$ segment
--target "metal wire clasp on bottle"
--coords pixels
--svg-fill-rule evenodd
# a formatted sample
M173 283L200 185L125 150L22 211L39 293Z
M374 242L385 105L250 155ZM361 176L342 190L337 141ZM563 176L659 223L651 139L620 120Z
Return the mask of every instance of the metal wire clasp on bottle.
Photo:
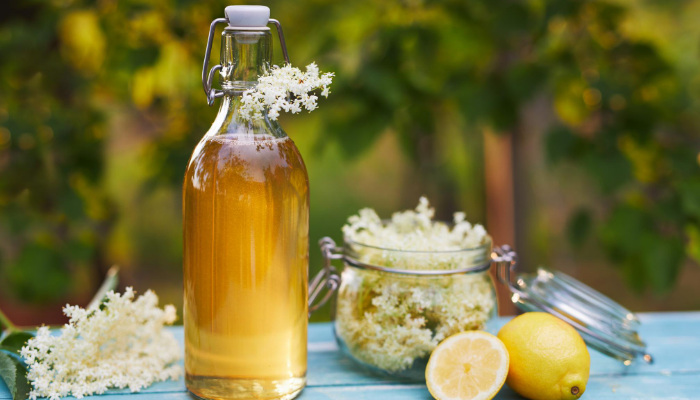
M203 64L202 75L202 82L204 91L207 97L208 105L213 105L215 99L224 96L224 91L212 88L214 74L222 68L222 65L218 64L214 66L209 70L208 68L212 46L212 42L217 24L229 24L224 30L249 30L252 28L246 27L239 27L232 25L230 21L226 18L218 18L211 22L209 31ZM291 64L287 49L285 40L280 22L278 20L270 18L267 23L275 25L279 38L284 59L287 64ZM260 30L260 27L256 27L255 30Z

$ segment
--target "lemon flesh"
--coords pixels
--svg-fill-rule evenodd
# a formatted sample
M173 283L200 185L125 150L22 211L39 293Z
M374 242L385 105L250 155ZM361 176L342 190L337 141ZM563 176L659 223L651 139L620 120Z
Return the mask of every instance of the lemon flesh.
M590 356L584 341L575 329L565 322L550 314L541 312L529 312L515 318L502 327L498 335L508 350L510 357L510 364L506 384L521 396L535 400L552 400L577 399L584 393L590 370Z
M504 384L508 371L509 356L506 348L498 338L488 333L480 331L468 331L453 335L442 341L432 353L426 368L426 382L431 395L438 400L488 400L493 398Z

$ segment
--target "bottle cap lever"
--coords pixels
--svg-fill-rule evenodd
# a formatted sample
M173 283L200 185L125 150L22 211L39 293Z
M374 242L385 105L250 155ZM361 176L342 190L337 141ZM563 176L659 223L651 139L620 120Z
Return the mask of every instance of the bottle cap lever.
M218 18L211 22L204 59L202 73L202 82L204 91L210 106L213 105L215 99L224 95L223 91L211 88L215 72L223 67L219 64L215 65L210 70L208 69L213 37L218 24L227 23L232 30L237 28L247 30L267 30L267 24L274 24L278 33L284 59L287 64L290 64L286 43L280 22L278 20L269 18L270 12L268 7L262 6L230 6L226 7L225 12L226 18Z
M281 25L279 21L275 19L269 19L269 23L270 23L274 24L278 33L279 38L284 59L286 63L287 64L291 64L286 45L286 42L283 33Z

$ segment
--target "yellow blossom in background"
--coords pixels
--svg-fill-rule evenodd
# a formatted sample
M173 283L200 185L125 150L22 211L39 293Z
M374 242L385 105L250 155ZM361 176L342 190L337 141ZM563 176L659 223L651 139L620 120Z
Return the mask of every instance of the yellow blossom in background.
M79 10L68 13L64 16L58 28L61 47L61 55L76 68L86 73L91 74L98 72L103 63L106 49L106 40L100 26L98 17L94 11L88 10Z

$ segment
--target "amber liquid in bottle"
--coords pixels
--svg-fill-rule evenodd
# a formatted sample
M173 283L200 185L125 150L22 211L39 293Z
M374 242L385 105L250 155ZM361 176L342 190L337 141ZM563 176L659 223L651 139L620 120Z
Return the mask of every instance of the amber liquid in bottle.
M187 169L184 186L184 309L186 336L186 378L188 389L198 396L211 399L256 398L292 398L304 387L306 374L308 251L308 178L301 156L290 138L262 135L219 134L205 137L195 149Z

